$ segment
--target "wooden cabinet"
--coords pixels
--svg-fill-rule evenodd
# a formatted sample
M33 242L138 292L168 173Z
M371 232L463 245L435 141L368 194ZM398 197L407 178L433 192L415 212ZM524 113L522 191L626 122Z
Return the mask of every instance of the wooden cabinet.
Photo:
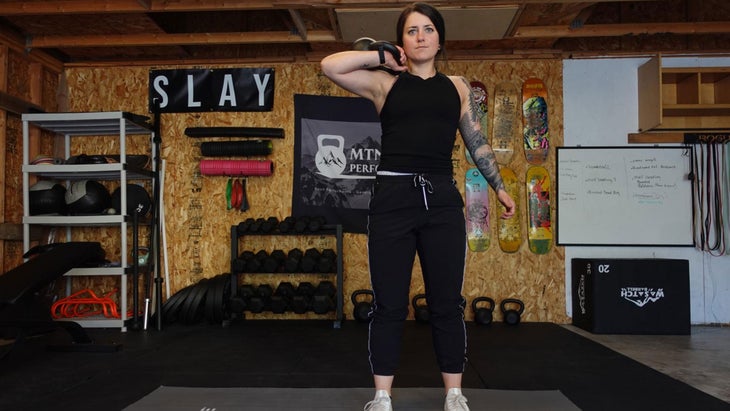
M730 67L672 68L662 67L661 56L656 56L638 68L639 123L639 132L669 130L714 130L730 128Z

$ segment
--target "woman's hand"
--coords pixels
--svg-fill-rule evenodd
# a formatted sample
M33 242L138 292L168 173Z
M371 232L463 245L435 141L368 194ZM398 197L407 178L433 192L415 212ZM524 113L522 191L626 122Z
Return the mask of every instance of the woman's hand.
M500 203L504 206L505 210L502 214L500 218L507 219L512 217L515 213L516 209L516 205L514 201L508 193L504 189L500 189L497 193L497 198Z

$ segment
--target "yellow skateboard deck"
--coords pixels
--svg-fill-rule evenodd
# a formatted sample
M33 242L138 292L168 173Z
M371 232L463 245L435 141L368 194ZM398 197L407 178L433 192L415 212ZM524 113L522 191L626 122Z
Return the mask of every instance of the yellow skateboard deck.
M549 130L547 96L547 90L542 80L535 78L529 78L523 83L522 96L523 102L522 106L523 116L523 143L527 162L534 165L540 165L547 159L549 147Z
M528 243L531 251L536 254L546 254L551 248L553 236L551 222L550 193L550 177L546 169L540 166L532 166L527 170L526 177L526 187L528 207Z
M520 125L519 118L519 95L517 89L513 84L507 82L503 82L496 85L494 100L494 107L493 130L492 146L496 159L499 164L507 164L511 161L513 156Z
M520 222L520 213L519 204L520 186L516 175L514 171L507 167L501 167L500 171L507 193L515 200L516 208L514 216L508 219L499 218L498 235L499 245L503 252L512 253L518 251L522 243L522 234Z

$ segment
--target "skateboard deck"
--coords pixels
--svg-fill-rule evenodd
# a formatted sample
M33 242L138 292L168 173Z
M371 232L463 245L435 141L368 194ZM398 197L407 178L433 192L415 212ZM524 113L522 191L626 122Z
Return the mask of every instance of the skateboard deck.
M480 121L482 134L488 137L488 92L485 85L478 81L472 81L470 84L476 105L481 111ZM465 146L465 156L469 164L475 164L468 149Z
M552 243L551 210L550 207L550 178L546 169L541 166L532 166L528 168L526 175L526 187L528 206L528 242L530 250L536 254L545 254L550 250Z
M529 78L523 84L522 92L523 130L523 142L526 158L529 164L540 165L547 159L549 147L549 137L547 95L547 90L542 80L535 78Z
M508 164L512 159L514 152L516 138L519 128L519 113L518 103L519 95L516 87L510 83L503 82L496 85L495 92L492 147L495 154L496 159L499 164Z
M478 252L484 251L490 246L490 241L488 183L477 168L471 168L466 171L465 180L466 214L467 238L468 246L471 251Z
M505 189L515 202L516 208L514 216L508 219L499 218L498 235L499 245L503 252L512 253L518 251L522 243L522 233L520 225L519 196L520 190L518 180L514 171L507 167L501 167L500 174L505 185Z

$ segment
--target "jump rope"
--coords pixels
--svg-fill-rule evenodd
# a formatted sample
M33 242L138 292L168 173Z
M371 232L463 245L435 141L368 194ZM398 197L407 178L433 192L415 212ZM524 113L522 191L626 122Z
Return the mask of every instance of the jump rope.
M694 208L693 228L695 235L695 241L698 248L715 256L722 256L730 251L727 246L727 237L730 231L730 213L728 209L730 204L727 200L730 195L730 156L728 156L728 143L718 144L698 144L694 146L691 171L694 182L693 186Z

